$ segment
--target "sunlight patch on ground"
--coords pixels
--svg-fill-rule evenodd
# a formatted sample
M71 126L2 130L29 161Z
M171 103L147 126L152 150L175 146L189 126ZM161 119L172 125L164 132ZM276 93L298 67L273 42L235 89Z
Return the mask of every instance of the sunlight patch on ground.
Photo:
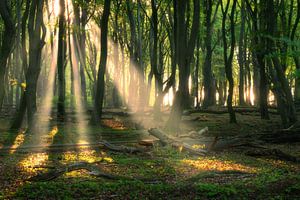
M218 171L233 170L246 172L250 173L254 173L258 170L255 168L251 167L240 164L235 163L230 161L224 161L213 158L200 158L196 160L190 159L185 159L181 160L181 164L183 164L186 166L188 166L200 171L213 171L217 170ZM188 168L184 169L181 170L185 171L189 169Z
M90 163L97 162L105 161L108 162L110 161L113 162L113 159L109 157L107 157L103 158L102 155L98 154L95 150L84 150L86 151L76 152L72 151L68 152L65 152L62 157L63 157L62 160L65 164L66 163L80 161L85 161Z
M124 123L116 119L104 119L103 121L102 119L102 124L107 127L111 128L115 130L126 130L128 129Z
M53 142L53 140L55 136L58 132L59 130L57 126L54 126L49 132L46 136L42 137L42 143L48 145L52 144Z
M14 142L11 148L12 148L9 153L11 154L15 153L16 149L21 145L23 144L25 137L24 131L22 131L18 133L17 137L16 137Z
M49 157L50 156L46 153L34 153L32 154L31 154L26 157L19 162L19 166L21 167L22 171L29 173L36 172L40 170L40 169L34 167L41 165L46 165Z
M270 159L262 158L257 158L258 161L264 163L266 163L266 165L272 165L272 168L283 168L288 169L294 171L298 171L300 174L300 165L299 165L285 161L279 160Z

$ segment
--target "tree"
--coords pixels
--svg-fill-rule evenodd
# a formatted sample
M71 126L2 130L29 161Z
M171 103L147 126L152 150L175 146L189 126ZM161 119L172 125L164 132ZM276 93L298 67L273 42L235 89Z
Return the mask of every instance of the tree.
M29 16L30 6L30 0L27 0L26 3L25 10L22 17L21 28L21 49L22 67L22 71L26 72L28 67L27 55L26 46L26 35L27 21ZM26 113L27 106L26 99L26 90L22 92L20 100L20 103L16 114L11 125L11 129L14 130L19 129L21 126L23 122L24 117Z
M246 63L246 56L245 51L246 53L245 40L245 28L246 16L245 9L246 9L244 0L241 3L241 24L239 36L238 53L239 72L239 104L241 105L245 105L245 100L244 96L245 92L244 87L244 78Z
M57 114L58 120L63 121L64 121L65 113L65 92L66 88L65 77L65 71L66 51L66 34L65 5L65 0L60 0L59 2L60 8L59 19L59 23L58 44L57 64L58 74L58 97L57 110Z
M273 0L267 0L261 3L262 8L264 12L270 16L266 20L266 30L269 35L265 36L266 38L267 57L266 58L267 62L270 72L273 84L273 90L275 94L277 100L279 113L280 113L283 125L286 128L293 124L297 121L297 115L291 91L289 84L285 75L284 64L283 58L280 59L276 54L280 51L277 47L278 45L274 39L278 36L277 23L277 14Z
M95 124L99 123L101 118L102 113L104 94L105 90L104 92L105 86L104 88L105 82L105 75L107 60L107 43L108 43L107 39L108 31L108 24L110 12L110 8L111 2L110 0L105 0L103 13L102 16L100 24L101 28L101 52L99 68L97 76L96 92L94 102L94 113L93 120Z
M28 23L29 43L29 62L28 69L26 73L26 91L25 93L26 97L27 113L28 127L30 131L34 131L35 125L35 115L37 111L36 98L37 100L37 83L38 79L41 69L41 54L44 44L45 44L46 28L43 21L43 12L44 0L32 0L30 7L29 19Z
M0 89L0 111L2 108L5 92L5 85L2 83L6 82L4 80L6 72L8 59L10 55L13 46L12 44L14 41L16 32L15 23L12 16L11 9L10 9L8 0L4 0L0 1L0 14L2 19L4 23L4 30L1 43L0 52L0 84L1 82Z
M206 52L204 61L203 70L203 76L204 94L203 107L207 107L212 106L216 104L216 87L212 69L212 60L213 48L212 44L213 32L214 22L215 22L218 9L219 5L219 0L218 2L213 16L212 17L213 11L213 1L211 0L205 0L204 2L205 22L204 24L206 28L205 37L205 52Z
M229 12L229 8L231 0L227 0L226 6L224 8L223 1L221 1L221 8L223 16L222 21L222 35L224 51L224 57L225 67L226 77L229 83L229 87L227 100L227 104L228 110L230 117L230 123L237 123L235 113L232 106L234 83L232 72L232 63L234 54L235 42L235 26L234 22L235 18L235 12L236 8L237 0L233 0L233 1L229 18L230 22L230 47L229 45L230 50L229 55L228 55L226 31L226 24L227 16Z
M190 73L190 65L192 57L194 53L194 50L198 34L199 29L200 15L200 4L199 0L194 0L194 6L193 19L190 37L188 37L187 26L188 24L186 20L186 16L187 2L183 1L177 0L176 7L175 7L177 14L177 25L176 23L177 30L176 37L177 35L176 42L177 61L179 72L179 86L175 96L173 105L171 111L170 116L167 123L167 127L172 130L179 130L179 124L182 115L183 109L189 107L189 92L188 81Z
M259 103L261 118L264 119L270 119L268 111L268 92L269 94L267 75L266 71L265 54L266 54L265 49L265 38L261 37L265 30L264 31L265 22L264 20L268 17L266 13L259 9L259 5L257 1L258 0L254 1L254 7L253 9L251 4L248 0L246 2L249 15L250 14L252 21L253 30L252 49L253 50L252 54L254 58L254 67L259 70Z

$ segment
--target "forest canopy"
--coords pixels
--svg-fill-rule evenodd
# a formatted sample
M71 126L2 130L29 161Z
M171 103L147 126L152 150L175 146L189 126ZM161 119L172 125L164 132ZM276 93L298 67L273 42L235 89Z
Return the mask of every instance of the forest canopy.
M155 118L159 118L161 109L171 107L171 114L166 126L174 129L184 109L197 108L206 108L217 105L227 107L230 114L230 122L236 122L233 106L258 106L263 119L268 119L268 107L277 106L281 117L283 126L287 127L297 121L295 105L300 100L299 76L299 0L286 1L232 0L224 1L200 0L188 1L155 0L143 1L120 0L112 1L71 0L13 1L6 0L1 2L1 66L0 109L5 105L15 106L18 111L12 124L12 128L20 128L26 112L27 125L30 129L38 110L45 110L49 114L52 108L57 108L57 118L63 122L66 108L76 108L80 113L88 109L92 109L92 121L99 121L103 108L126 108L137 111L141 111L149 107L153 107Z

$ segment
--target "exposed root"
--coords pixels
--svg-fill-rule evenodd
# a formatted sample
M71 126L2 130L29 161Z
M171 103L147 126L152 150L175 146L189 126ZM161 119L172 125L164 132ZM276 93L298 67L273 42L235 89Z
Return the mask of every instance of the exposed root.
M63 165L59 167L49 171L48 172L39 174L28 179L26 180L29 181L35 181L33 182L42 181L48 181L53 180L69 172L81 170L87 170L91 176L102 178L110 180L127 180L138 181L142 181L146 183L154 183L162 181L158 179L155 179L157 180L142 178L137 178L122 176L107 173L100 170L94 163L82 162L78 162L71 164L67 165ZM43 167L47 168L49 168L45 166ZM43 166L40 166L41 169Z

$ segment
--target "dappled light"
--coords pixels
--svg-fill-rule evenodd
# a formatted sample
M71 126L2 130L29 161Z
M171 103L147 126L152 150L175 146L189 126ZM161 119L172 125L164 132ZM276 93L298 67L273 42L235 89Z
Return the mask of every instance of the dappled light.
M300 193L300 61L299 56L300 42L300 1L244 0L146 0L21 0L0 0L0 199L300 199Z
M39 167L43 167L42 166L47 164L49 157L50 156L46 153L34 153L30 154L21 160L18 164L19 167L21 168L22 172L28 173L32 173L37 172L40 170Z
M15 152L19 146L21 146L23 144L25 137L25 133L24 131L20 131L16 137L14 143L13 141L13 145L11 147L10 154L16 153Z
M216 158L200 158L196 160L188 159L183 159L181 162L181 163L189 166L200 171L223 171L232 170L245 172L252 173L256 173L257 171L257 169L255 168L240 164L235 163L231 161L223 161ZM186 173L189 171L185 170Z

